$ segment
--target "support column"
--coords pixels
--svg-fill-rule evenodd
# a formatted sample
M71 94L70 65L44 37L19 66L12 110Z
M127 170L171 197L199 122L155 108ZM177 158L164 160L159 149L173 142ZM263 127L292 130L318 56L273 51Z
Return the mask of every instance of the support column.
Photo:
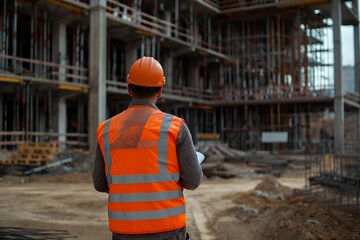
M126 50L125 65L126 69L125 70L125 81L127 81L127 76L132 65L138 58L137 53L137 49L140 48L141 48L141 42L135 42L133 43L128 43L125 52Z
M354 25L354 45L355 63L355 92L359 94L360 94L360 39L359 22L356 22L358 23ZM358 11L359 10L358 5L358 0L356 0L352 2L354 4L353 8Z
M193 38L189 40L189 41L193 43L195 42L194 22L194 5L195 4L191 3L190 8L190 14L189 12L190 17L189 21L190 27L189 25L190 36Z
M57 110L58 116L58 130L59 134L66 134L67 132L67 109L66 98L64 97L62 97L58 99L58 112ZM59 148L64 149L65 149L66 145L65 143L66 141L66 135L59 135L58 140L60 144L59 143Z
M191 87L197 90L198 92L200 89L199 84L200 68L198 62L198 60L194 60L194 65L192 66L193 70L192 68L192 74L189 79L193 79L194 84L193 86L189 85L191 84L190 82L188 87Z
M355 83L355 92L360 95L360 40L359 21L359 16L357 22L354 26L354 44L355 64L355 72L355 79L354 77ZM357 120L357 126L358 132L357 136L358 146L358 151L360 154L360 109L358 109ZM353 3L353 7L355 11L359 13L359 9L358 0L354 0Z
M341 0L333 0L331 4L332 4L333 33L334 55L334 75L335 97L334 103L335 115L335 124L334 128L335 138L335 147L336 151L340 151L340 155L343 152L344 146L344 99L342 77L342 71L341 38Z
M3 111L4 113L3 101L4 103L3 98L3 94L0 94L0 132L3 132L3 124L4 118ZM0 136L0 141L4 140L3 139L3 136Z
M66 74L67 55L66 56L67 51L66 42L67 35L66 34L66 22L54 21L53 40L53 48L52 55L55 62L61 65L58 70L59 75L58 79L61 83L66 81L65 73ZM65 149L66 146L64 142L66 142L67 124L67 112L66 97L60 97L57 102L57 106L55 106L56 110L57 118L55 121L54 126L57 126L58 134L59 132L58 140L60 143L63 142L62 144L59 144L59 148Z
M175 0L175 27L176 25L175 33L175 37L178 37L178 33L179 19L179 0Z
M170 22L171 22L172 12L170 10L166 10L168 11L165 11L165 21ZM166 28L166 35L170 37L171 37L172 26L170 25L169 24ZM178 25L175 26L178 27Z
M84 133L84 127L86 123L85 120L86 119L84 115L85 109L84 99L83 95L80 95L78 98L78 111L77 124L78 132L80 133Z
M170 56L166 57L165 66L166 83L165 87L168 89L172 89L173 87L173 58L171 53Z
M106 114L106 42L107 31L106 10L106 0L91 0L90 3L91 10L90 11L90 37L89 76L90 85L89 96L89 130L88 132L89 150L95 150L97 145L96 134L96 129L101 122L105 120Z

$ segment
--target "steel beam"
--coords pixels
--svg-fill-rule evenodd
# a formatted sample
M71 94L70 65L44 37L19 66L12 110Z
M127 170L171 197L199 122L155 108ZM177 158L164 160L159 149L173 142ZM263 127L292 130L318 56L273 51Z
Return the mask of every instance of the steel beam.
M334 55L334 75L335 97L334 103L335 115L335 123L334 127L335 139L335 149L338 151L343 152L344 146L344 95L342 79L342 54L341 48L342 50L341 41L341 0L334 0L331 2L332 6L333 33Z

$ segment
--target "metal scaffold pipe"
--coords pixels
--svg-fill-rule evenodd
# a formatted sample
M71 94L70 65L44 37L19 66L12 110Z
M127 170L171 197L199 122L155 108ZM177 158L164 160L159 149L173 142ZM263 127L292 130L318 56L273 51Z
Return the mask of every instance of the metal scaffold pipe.
M42 37L43 41L42 43L43 47L42 52L43 50L43 61L48 61L51 59L47 59L47 47L48 49L47 43L47 39L48 35L47 31L48 19L48 15L46 11L44 12L43 23L43 27L42 25L43 31L43 35ZM48 68L47 66L43 66L43 75L46 79L47 77Z
M5 0L3 6L4 8L2 16L0 18L0 52L1 54L5 54L5 50L3 44L3 39L5 35L5 12ZM0 58L0 69L4 69L4 60L6 59Z
M80 66L80 33L81 35L80 30L80 26L78 23L76 26L76 33L75 50L75 66L78 67ZM79 75L79 71L76 71L76 74ZM79 82L79 79L78 80Z
M7 54L8 48L8 43L9 25L8 17L7 12L7 0L4 0L3 5L2 27L2 35L0 35L0 40L1 50L2 54ZM1 59L1 65L0 67L5 70L7 70L7 59Z
M48 91L48 106L49 104L48 111L48 131L53 131L52 115L52 92L50 91Z
M26 141L31 141L29 133L30 131L30 121L31 115L30 110L31 112L30 99L30 85L26 85L26 87L24 92L25 98L24 96L25 102L24 104L25 108L26 115L25 124L25 137Z
M31 33L30 40L30 59L34 59L34 51L35 39L34 35L35 31L35 22L34 11L35 5L36 4L32 5L31 23L31 30L30 35ZM30 71L33 75L34 73L34 67L33 63L30 63Z
M40 112L39 97L40 99L39 95L36 95L35 100L35 131L41 132L40 131ZM36 138L36 142L39 142L39 137L37 134Z
M52 44L53 46L51 39L52 41L51 35L53 30L51 26L52 26L52 24L49 19L50 18L47 18L46 25L47 30L47 34L48 34L46 38L48 40L44 43L46 44L47 58L48 60L46 61L54 61L54 59L52 57L52 52L51 54L52 48ZM51 74L52 69L51 67L47 67L47 78L51 78L52 77Z
M12 43L13 45L12 50L12 54L14 58L16 57L17 53L17 2L18 1L14 0L14 8L13 25L13 36ZM13 59L12 64L13 64L13 68L14 72L16 72L17 66L16 59Z
M83 68L84 66L84 54L85 48L84 50L85 46L84 48L85 40L85 35L83 27L81 30L80 41L80 67ZM83 76L84 76L84 72L81 72L80 75Z

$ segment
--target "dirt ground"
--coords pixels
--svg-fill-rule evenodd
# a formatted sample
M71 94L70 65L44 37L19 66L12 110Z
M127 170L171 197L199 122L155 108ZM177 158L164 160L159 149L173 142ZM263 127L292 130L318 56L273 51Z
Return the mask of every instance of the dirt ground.
M188 230L193 240L272 239L360 239L359 225L360 220L350 213L322 208L315 202L311 202L308 197L303 191L293 189L302 189L305 183L303 177L289 175L278 179L270 177L246 179L205 179L199 188L194 191L184 191L187 201L188 223ZM108 230L106 207L107 195L99 193L93 189L89 172L51 176L40 176L27 178L21 177L0 177L0 239L111 239L111 235Z

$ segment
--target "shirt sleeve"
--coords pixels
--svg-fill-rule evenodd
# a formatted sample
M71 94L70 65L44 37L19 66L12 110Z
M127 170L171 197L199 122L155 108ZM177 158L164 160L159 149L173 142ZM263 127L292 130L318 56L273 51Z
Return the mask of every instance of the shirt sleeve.
M93 164L92 174L93 184L95 189L100 192L104 192L108 193L109 191L108 183L106 178L105 171L105 165L103 156L99 146L98 144L96 151L95 158Z
M176 144L176 148L178 160L180 171L180 182L182 187L189 190L193 190L197 188L200 184L202 180L203 174L201 166L198 162L196 154L194 145L192 139L191 134L186 124L184 123L181 128Z

